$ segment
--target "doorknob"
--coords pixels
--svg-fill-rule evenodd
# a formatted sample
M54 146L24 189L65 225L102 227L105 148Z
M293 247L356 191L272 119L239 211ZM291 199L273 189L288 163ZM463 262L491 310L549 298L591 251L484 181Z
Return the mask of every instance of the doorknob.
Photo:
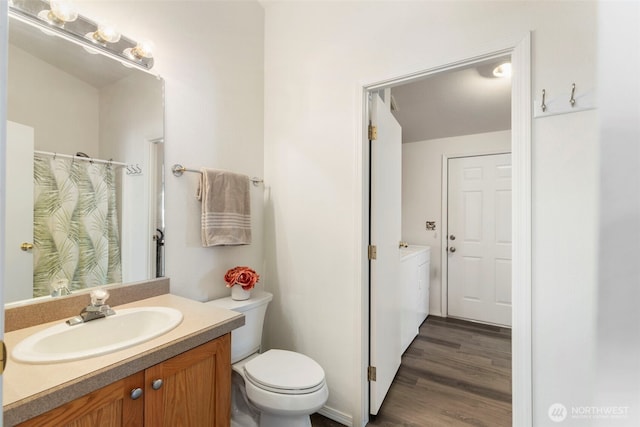
M33 249L33 244L27 242L23 242L20 247L22 251L29 251Z
M450 246L449 251L452 253L456 252L456 248L455 247L451 247Z

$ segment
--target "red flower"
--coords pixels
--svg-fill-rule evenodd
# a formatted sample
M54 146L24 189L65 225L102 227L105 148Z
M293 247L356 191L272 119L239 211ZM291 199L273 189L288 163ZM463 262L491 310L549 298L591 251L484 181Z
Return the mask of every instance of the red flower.
M227 284L226 287L231 287L237 284L241 286L244 290L248 290L252 289L259 280L259 275L252 269L248 267L244 266L238 266L231 269L225 274L224 279Z

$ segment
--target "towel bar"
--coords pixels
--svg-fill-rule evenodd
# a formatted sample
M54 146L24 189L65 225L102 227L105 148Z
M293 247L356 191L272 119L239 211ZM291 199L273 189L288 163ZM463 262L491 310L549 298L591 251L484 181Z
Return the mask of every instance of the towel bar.
M201 173L199 170L186 168L180 164L174 164L171 169L174 176L178 177L182 176L184 172L188 172ZM256 186L263 182L263 179L255 177L252 177L248 179Z

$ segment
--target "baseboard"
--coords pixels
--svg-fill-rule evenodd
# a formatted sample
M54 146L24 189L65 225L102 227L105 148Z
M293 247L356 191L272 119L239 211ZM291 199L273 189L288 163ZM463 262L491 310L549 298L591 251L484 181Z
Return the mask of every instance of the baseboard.
M348 427L353 427L353 421L352 416L349 415L327 406L323 406L320 410L316 411L320 414L332 420L340 423Z

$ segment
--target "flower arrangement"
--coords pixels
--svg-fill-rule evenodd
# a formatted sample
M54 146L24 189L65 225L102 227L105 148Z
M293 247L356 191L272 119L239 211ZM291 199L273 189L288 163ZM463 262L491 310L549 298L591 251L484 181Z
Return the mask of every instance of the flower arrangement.
M244 266L237 266L227 271L224 277L225 282L227 287L231 288L235 285L239 285L246 291L253 289L255 285L259 280L259 275L252 269L248 267Z

